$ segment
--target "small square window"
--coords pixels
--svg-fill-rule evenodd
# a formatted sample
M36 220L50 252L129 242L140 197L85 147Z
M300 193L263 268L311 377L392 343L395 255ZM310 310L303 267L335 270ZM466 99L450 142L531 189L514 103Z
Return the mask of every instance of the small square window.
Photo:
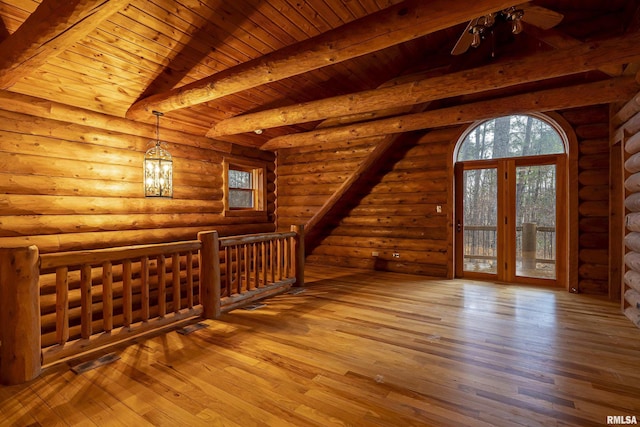
M250 215L254 213L265 213L266 209L265 198L266 184L265 180L266 176L265 170L266 168L263 164L238 162L238 163L225 160L224 164L225 192L224 198L225 210L225 215Z

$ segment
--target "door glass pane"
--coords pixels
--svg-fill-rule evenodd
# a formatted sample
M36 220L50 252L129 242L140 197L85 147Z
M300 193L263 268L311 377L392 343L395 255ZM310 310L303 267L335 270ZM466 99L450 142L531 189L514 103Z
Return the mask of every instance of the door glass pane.
M464 257L464 271L468 271L497 274L497 169L491 169L483 169L465 170L463 177L463 204L464 210L463 217L464 231L463 235Z
M555 261L556 257L556 169L555 165L544 165L540 166L516 167L516 275L521 276L552 279L556 277Z

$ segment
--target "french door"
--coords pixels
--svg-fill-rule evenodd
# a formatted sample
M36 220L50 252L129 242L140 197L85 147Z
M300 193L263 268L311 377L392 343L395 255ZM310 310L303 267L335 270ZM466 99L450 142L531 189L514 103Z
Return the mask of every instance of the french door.
M456 277L481 278L505 282L553 284L566 278L566 223L565 204L561 202L566 199L565 186L564 155L547 155L543 156L460 162L456 164L456 216L455 221Z

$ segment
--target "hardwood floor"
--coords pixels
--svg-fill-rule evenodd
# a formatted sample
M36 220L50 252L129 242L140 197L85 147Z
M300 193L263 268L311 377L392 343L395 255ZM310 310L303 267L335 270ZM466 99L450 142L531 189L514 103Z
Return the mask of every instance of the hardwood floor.
M308 266L306 291L297 295L282 295L268 300L266 307L253 311L235 310L218 321L206 321L209 327L184 336L174 331L116 349L122 359L76 376L66 363L48 370L38 379L22 386L0 387L0 425L152 426L321 426L340 425L363 426L535 426L607 426L607 416L635 416L640 421L640 332L619 312L619 305L592 296L568 294L564 290L463 281L428 280L419 276Z

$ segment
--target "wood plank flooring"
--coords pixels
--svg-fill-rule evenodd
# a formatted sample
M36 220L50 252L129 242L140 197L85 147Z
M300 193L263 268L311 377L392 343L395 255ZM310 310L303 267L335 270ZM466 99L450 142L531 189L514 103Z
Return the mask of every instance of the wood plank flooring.
M618 304L591 296L568 294L564 290L466 281L429 280L419 276L308 266L306 291L297 295L282 295L268 300L266 307L253 311L235 310L218 321L206 321L209 327L184 336L173 331L115 349L121 359L76 376L66 363L47 370L40 378L22 386L0 387L0 425L6 426L297 426L607 426L607 416L634 416L640 421L640 332L620 312Z

